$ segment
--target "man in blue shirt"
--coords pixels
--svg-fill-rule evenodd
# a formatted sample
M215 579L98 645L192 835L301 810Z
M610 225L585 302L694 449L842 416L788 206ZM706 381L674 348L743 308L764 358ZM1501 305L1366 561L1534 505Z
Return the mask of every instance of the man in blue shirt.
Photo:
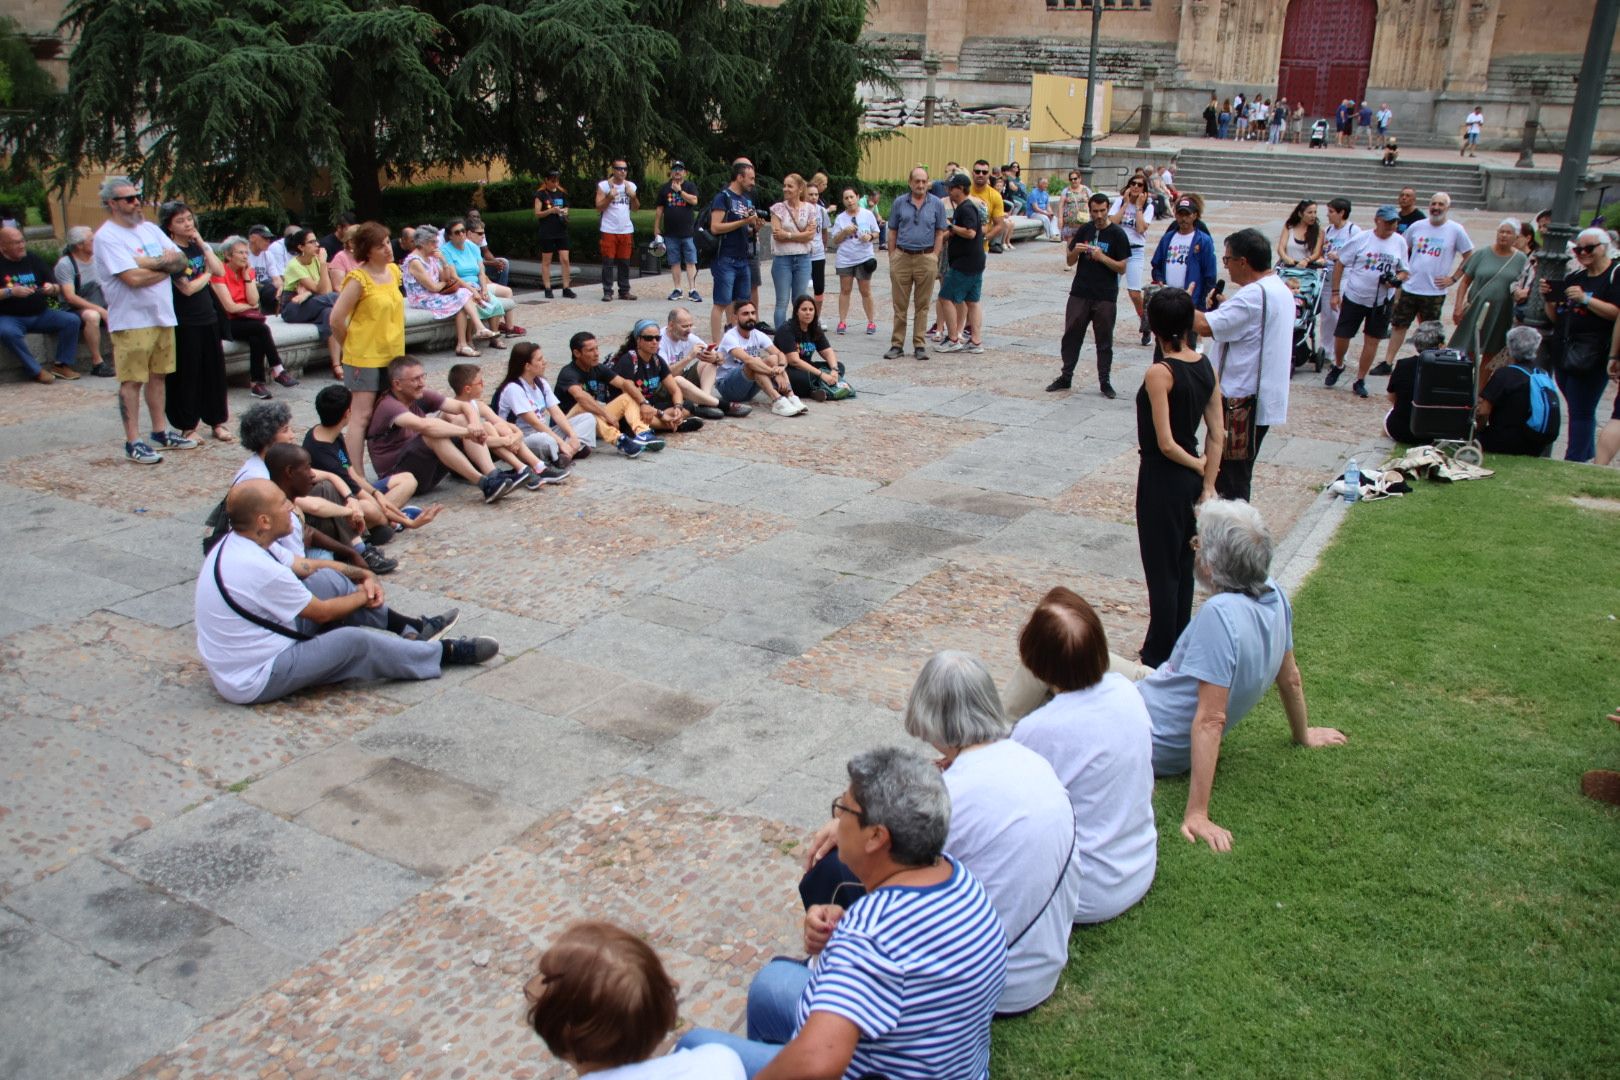
M731 183L716 194L710 206L709 231L716 238L717 246L711 266L713 282L713 305L711 313L711 340L718 340L724 328L726 311L736 301L750 300L753 283L753 273L750 255L750 240L760 227L761 221L751 196L755 181L755 168L744 160L733 164Z
M884 359L897 359L903 355L906 334L908 304L912 309L912 336L915 359L927 360L924 333L938 267L939 254L948 226L948 220L943 201L929 193L928 171L920 165L909 174L910 193L892 204L888 222L888 246L893 318L890 349L884 354Z

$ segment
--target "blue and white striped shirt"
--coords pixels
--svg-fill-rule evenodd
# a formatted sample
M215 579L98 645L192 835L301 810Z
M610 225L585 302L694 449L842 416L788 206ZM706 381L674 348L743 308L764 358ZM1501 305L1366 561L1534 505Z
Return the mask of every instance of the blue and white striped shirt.
M961 864L947 855L953 873L945 882L927 887L885 886L860 899L842 916L824 950L812 963L810 982L799 1002L798 1024L801 1029L812 1011L832 1013L855 1023L861 1036L844 1078L851 1080L876 1072L890 1080L987 1080L991 1019L1005 982L1007 942L1002 925L979 882Z

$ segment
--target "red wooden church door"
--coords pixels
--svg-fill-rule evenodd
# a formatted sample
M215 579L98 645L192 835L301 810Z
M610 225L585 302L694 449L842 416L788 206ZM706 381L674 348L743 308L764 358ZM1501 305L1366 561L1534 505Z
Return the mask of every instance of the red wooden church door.
M1290 0L1283 34L1279 80L1279 95L1287 98L1291 106L1303 100L1309 117L1332 116L1340 101L1349 97L1359 102L1366 89L1376 24L1377 0Z

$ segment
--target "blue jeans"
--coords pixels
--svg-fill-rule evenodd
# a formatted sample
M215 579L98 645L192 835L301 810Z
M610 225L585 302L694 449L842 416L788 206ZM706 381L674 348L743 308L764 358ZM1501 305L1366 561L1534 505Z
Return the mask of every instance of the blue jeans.
M808 253L795 255L777 255L772 258L771 271L774 293L774 326L781 326L788 316L790 304L795 297L810 294L810 257Z
M1595 456L1596 411L1607 385L1608 379L1605 366L1601 364L1588 373L1574 373L1560 370L1555 373L1556 382L1565 399L1565 415L1568 439L1565 460L1580 462L1591 461Z
M752 1078L767 1065L796 1033L797 1006L810 977L809 968L801 962L779 958L771 961L755 978L749 988L747 1011L747 1038L709 1028L695 1028L680 1039L676 1048L686 1049L712 1043L728 1046L741 1057L747 1077Z
M737 301L750 299L752 286L752 271L750 262L747 258L728 256L716 256L711 265L711 273L713 280L713 301L716 306L725 307Z
M40 375L41 367L27 347L25 336L29 332L57 334L55 364L72 368L76 359L82 325L78 316L63 309L47 308L35 316L0 316L0 338L15 354L31 376Z
M694 237L673 237L665 236L667 265L672 267L679 266L689 266L696 269L698 261Z

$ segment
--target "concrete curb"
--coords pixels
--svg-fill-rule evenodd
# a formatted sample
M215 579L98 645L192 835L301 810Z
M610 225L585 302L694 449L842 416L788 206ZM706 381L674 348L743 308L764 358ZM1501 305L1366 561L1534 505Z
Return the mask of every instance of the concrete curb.
M1315 568L1323 551L1333 538L1350 504L1330 490L1325 489L1301 515L1294 527L1278 547L1273 559L1273 576L1289 596L1293 596Z

